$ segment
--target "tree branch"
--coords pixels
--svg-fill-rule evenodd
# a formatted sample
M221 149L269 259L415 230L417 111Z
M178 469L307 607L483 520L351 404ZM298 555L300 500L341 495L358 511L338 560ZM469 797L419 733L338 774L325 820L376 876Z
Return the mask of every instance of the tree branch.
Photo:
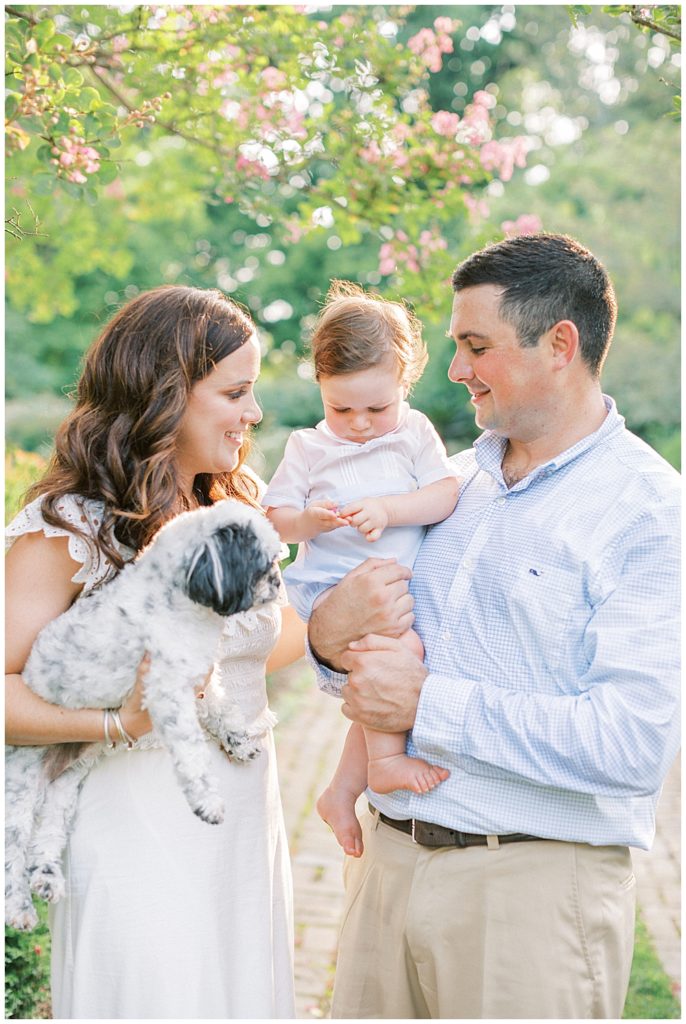
M664 35L681 43L681 32L675 29L671 30L663 24L657 22L641 14L642 7L637 6L633 6L629 16L635 24L649 29L657 33Z
M178 136L195 145L208 149L212 152L225 157L231 152L226 148L185 132L170 122L161 121L156 115L154 123L172 134ZM115 86L109 79L100 64L101 72L96 74L93 66L86 65L96 81L104 86L121 105L131 113L135 113L137 109Z

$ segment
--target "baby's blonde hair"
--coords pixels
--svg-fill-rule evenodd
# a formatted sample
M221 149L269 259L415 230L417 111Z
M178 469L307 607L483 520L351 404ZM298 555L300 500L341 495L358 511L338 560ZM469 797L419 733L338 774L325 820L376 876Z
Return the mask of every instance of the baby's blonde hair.
M422 326L416 316L402 303L385 299L376 293L365 292L360 286L350 282L333 280L318 317L311 341L311 350L316 380L360 371L379 365L390 354L395 358L400 380L408 389L420 379L428 359L427 349L422 337Z

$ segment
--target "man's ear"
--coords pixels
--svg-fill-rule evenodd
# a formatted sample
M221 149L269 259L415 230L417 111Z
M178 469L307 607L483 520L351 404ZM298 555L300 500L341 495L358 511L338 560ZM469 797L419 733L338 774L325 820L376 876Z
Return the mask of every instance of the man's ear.
M580 345L578 328L573 321L563 320L555 324L548 333L549 343L554 369L564 369L573 361L579 352Z

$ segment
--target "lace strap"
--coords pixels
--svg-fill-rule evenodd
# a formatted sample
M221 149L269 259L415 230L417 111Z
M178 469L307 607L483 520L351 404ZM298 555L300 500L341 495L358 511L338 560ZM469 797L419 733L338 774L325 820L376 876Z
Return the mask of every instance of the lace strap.
M104 580L113 571L109 561L100 555L94 541L88 540L97 534L102 518L104 506L102 502L73 495L66 495L56 504L56 510L62 518L83 532L76 534L72 533L66 528L47 523L43 517L42 510L43 495L37 498L22 509L6 529L6 546L10 546L16 538L26 533L43 532L46 537L67 537L69 556L80 565L71 582L83 584L85 593Z

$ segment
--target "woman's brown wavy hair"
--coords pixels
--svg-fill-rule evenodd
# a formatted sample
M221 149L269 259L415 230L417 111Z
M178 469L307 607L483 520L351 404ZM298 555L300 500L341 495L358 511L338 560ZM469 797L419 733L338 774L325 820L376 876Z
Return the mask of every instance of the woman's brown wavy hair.
M256 330L248 315L219 291L180 286L162 286L136 296L115 315L86 354L75 396L76 406L57 431L53 457L43 478L27 492L27 502L43 495L42 511L45 522L81 533L61 517L56 505L66 493L104 501L104 513L96 539L98 553L120 570L124 562L112 538L138 552L163 524L187 504L179 490L176 463L176 441L193 384L208 375L217 363L243 345ZM194 486L195 497L202 506L229 496L257 507L258 484L244 463L249 450L247 440L241 448L237 469L223 475L197 475Z

